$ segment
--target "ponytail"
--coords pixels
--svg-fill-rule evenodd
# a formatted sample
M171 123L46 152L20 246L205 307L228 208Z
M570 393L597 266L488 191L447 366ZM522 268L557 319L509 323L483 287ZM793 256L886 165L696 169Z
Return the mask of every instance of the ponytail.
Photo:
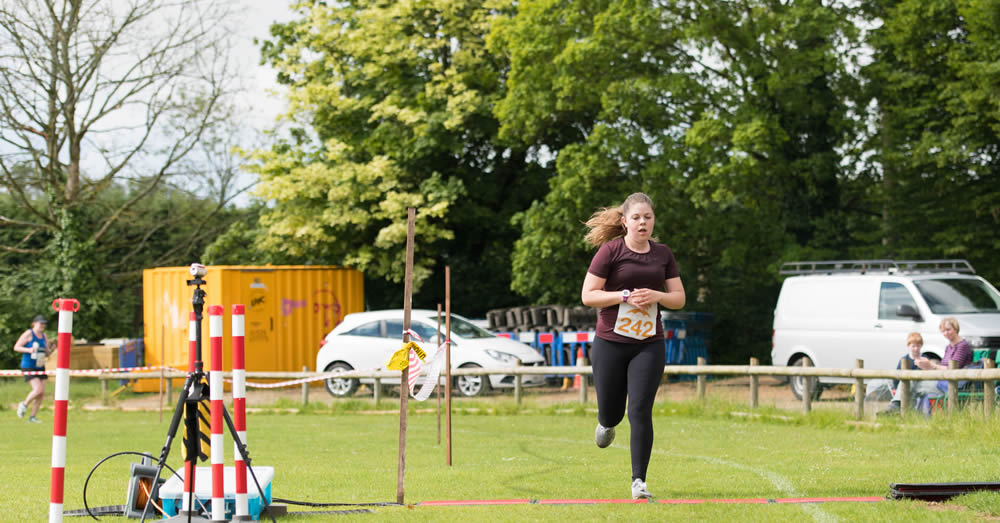
M626 230L622 220L629 207L637 203L643 203L653 207L652 201L645 193L637 192L629 195L621 206L600 209L591 216L585 223L589 230L585 237L585 241L592 246L598 247L611 240L625 236Z
M625 235L626 230L622 222L623 212L621 207L613 207L609 208L604 208L596 212L587 220L586 225L589 229L585 237L585 241L592 246L598 247L609 241Z

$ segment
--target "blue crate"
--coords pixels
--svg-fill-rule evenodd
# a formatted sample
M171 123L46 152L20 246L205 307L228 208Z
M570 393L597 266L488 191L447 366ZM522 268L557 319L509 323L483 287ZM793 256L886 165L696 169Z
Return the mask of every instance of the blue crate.
M258 520L265 504L271 504L271 487L274 471L273 467L261 466L254 466L253 469L264 492L264 500L262 500L251 475L247 473L248 511L253 520ZM158 489L166 517L176 516L182 504L183 488L183 470L177 475L173 476ZM212 499L212 476L210 467L197 467L195 477L195 490L196 506L203 505L210 511ZM230 466L224 468L225 499L224 497L226 519L230 521L235 513L235 468Z

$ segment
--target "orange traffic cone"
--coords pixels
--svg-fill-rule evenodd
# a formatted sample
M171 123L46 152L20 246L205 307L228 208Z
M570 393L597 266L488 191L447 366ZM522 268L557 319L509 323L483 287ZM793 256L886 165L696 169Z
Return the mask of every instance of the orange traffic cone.
M577 366L581 366L585 363L583 360L584 356L582 347L579 347L577 352L576 361ZM573 389L579 389L582 384L582 375L578 374L574 376Z

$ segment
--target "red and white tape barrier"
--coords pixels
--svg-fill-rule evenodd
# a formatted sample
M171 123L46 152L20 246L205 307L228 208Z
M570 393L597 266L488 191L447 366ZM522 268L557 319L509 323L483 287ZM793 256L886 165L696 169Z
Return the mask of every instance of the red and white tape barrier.
M143 367L109 368L93 369L83 369L67 370L69 375L84 375L121 372L140 372L157 371L161 369L168 370L174 370L169 367L153 366L145 366ZM40 371L0 370L0 377L9 376L34 375L58 375L58 369L54 370Z

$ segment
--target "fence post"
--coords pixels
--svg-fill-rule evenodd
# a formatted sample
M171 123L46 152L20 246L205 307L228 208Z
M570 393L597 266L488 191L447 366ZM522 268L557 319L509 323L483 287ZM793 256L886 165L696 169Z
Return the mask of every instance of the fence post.
M983 386L984 416L988 419L992 416L995 403L995 395L996 391L994 382L990 380L985 380ZM984 358L984 369L992 369L996 367L995 361L989 358Z
M758 407L758 399L759 395L758 391L759 381L759 376L752 374L749 376L750 384L750 408L753 409ZM759 365L759 358L751 357L749 362L750 366L755 366Z
M957 408L958 397L957 382L953 379L948 381L948 410L949 414L956 412ZM957 369L957 361L951 359L948 363L949 370L953 369Z
M102 377L98 379L100 380L101 401L102 405L107 405L107 379ZM169 404L169 398L168 400Z
M911 405L911 387L912 383L908 380L900 380L899 384L900 392L900 408L901 418L905 419L907 413L910 409ZM911 360L908 358L901 358L900 365L901 370L911 370Z
M861 421L864 417L864 412L865 408L864 401L864 378L856 378L855 383L855 417L857 421ZM863 359L856 359L855 364L855 369L864 369L864 363Z
M302 384L302 403L305 407L308 403L309 381ZM309 368L308 366L303 366L303 372L308 372Z
M580 380L579 399L581 404L587 404L587 376L582 374L580 376ZM587 361L585 357L580 357L577 361L578 366L587 366Z
M706 376L703 374L697 374L697 397L699 401L705 401L706 383ZM706 359L703 357L697 357L697 365L702 368L706 363Z
M803 376L803 382L802 405L803 414L809 414L811 410L811 398L813 391L813 379L807 376ZM811 359L803 357L805 358L801 358L801 366L804 368L811 367Z
M165 386L166 403L169 404L173 403L172 394L172 379L167 378Z
M381 378L374 378L373 391L373 396L376 409L377 408L380 400L381 390L382 390L381 383Z
M522 375L519 373L515 375L514 391L514 395L515 401L516 406L520 407L521 403L522 391ZM519 358L516 364L519 370L523 364Z

